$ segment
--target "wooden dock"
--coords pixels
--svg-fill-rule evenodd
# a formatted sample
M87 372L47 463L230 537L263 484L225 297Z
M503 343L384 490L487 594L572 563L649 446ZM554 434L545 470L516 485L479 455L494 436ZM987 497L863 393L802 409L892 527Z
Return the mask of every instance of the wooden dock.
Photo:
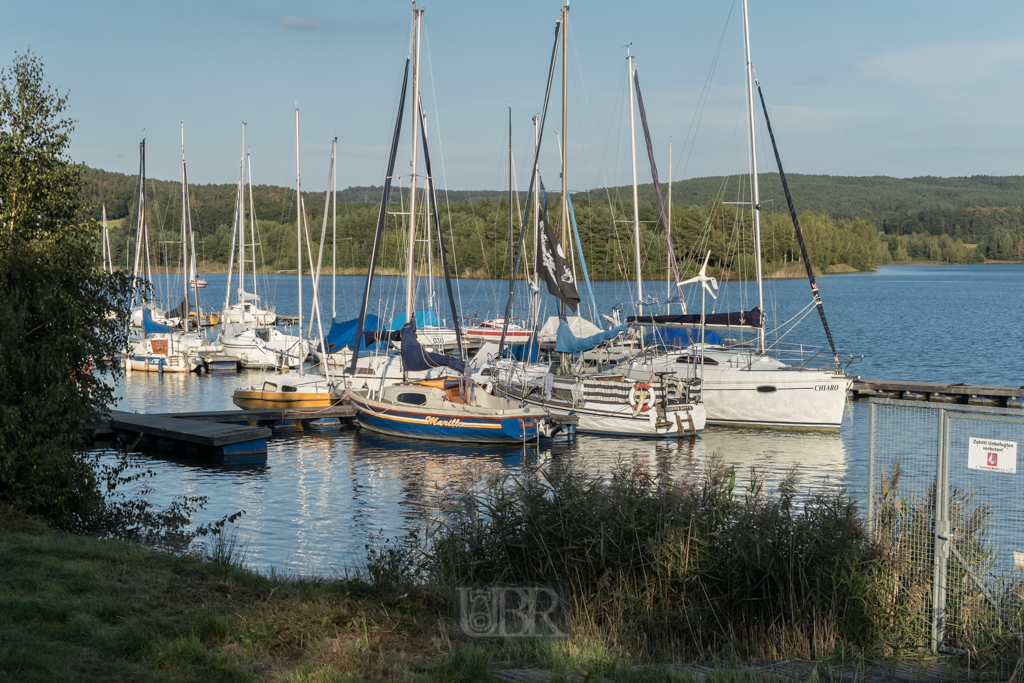
M112 411L109 420L95 430L96 440L120 439L127 443L133 443L136 449L210 456L229 464L256 464L266 462L267 447L266 439L273 435L275 429L300 431L341 425L350 421L354 416L354 411L348 403L328 408L297 410L239 410L154 414L143 414Z
M854 399L873 397L893 398L918 401L963 404L1024 409L1024 387L1013 388L1009 387L962 384L952 384L887 380L858 379L853 382L850 391Z

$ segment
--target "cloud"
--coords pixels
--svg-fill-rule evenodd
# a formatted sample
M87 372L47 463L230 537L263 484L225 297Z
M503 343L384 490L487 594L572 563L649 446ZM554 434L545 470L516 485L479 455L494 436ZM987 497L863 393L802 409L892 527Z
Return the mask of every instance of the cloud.
M315 21L291 15L284 17L281 21L281 25L284 27L312 31L322 30L324 27Z
M990 91L994 85L1018 82L1023 75L1021 65L1024 61L1024 42L948 43L923 45L878 56L863 64L862 75L869 79L876 79L902 87L908 87L937 98L962 96L967 93Z

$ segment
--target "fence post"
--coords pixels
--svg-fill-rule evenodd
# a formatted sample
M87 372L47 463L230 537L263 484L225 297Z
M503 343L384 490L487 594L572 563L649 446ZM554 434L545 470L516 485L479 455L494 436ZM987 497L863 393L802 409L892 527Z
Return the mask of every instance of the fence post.
M937 455L935 485L935 513L934 527L932 605L932 651L937 652L943 646L945 631L947 572L950 526L948 516L949 488L949 420L945 409L940 409L938 419Z
M869 409L869 419L868 466L867 476L868 482L866 508L866 522L869 535L873 538L875 529L874 520L874 508L875 486L874 476L875 462L875 442L876 414L877 404L870 402Z

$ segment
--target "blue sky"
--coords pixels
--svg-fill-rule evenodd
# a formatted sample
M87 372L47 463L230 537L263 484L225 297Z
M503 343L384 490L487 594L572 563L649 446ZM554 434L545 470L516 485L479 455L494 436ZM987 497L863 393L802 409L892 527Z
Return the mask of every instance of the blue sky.
M1 65L28 47L43 58L49 83L70 93L70 114L77 120L72 157L107 170L135 173L139 139L147 136L149 176L178 178L179 121L184 123L191 181L230 182L237 176L240 123L246 120L255 181L294 186L294 105L300 105L303 187L324 189L331 138L340 138L339 186L381 184L409 35L410 4L404 1L356 2L69 2L38 0L8 5L0 27ZM982 3L861 0L857 3L750 0L752 51L788 172L845 175L955 175L1024 173L1024 38L1024 3L997 1ZM745 171L740 1L704 0L700 2L577 0L570 11L569 184L574 190L629 182L630 175L624 44L633 43L662 179L668 178L668 140L673 139L675 179ZM487 189L507 186L507 107L512 106L518 184L525 188L532 149L531 117L540 110L559 1L506 2L438 0L425 2L424 95L435 167L444 161L444 182L453 189ZM554 132L560 128L559 100L552 98L541 165L549 186L557 185L558 163ZM722 47L704 106L698 105L721 39ZM638 124L640 182L649 181ZM409 131L406 126L398 169L407 168Z

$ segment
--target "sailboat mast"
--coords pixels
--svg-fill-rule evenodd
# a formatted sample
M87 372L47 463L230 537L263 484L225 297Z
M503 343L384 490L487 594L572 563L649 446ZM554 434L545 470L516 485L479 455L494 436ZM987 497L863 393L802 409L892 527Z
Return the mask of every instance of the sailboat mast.
M137 199L137 212L138 210L135 240L135 253L132 272L132 303L135 304L136 300L136 285L139 274L141 250L143 237L144 211L144 188L145 166L145 138L140 144L140 156L139 187Z
M513 160L512 137L512 113L510 105L508 111L508 125L509 135L508 144L509 176L509 191L508 195L509 207L509 228L508 239L510 263L510 272L514 265L514 257L512 250L514 224L513 201Z
M252 254L252 258L253 298L254 302L258 300L257 291L256 254L256 249L255 234L256 226L251 168L251 156L246 153L246 161L249 184L249 207L250 227L251 235L250 246Z
M672 147L672 141L670 138L669 149L668 181L667 222L666 228L670 241L671 239L672 201L672 168L673 164ZM672 273L671 252L668 256L667 282L666 299L672 299Z
M185 172L185 161L184 144L183 121L180 125L182 172L182 213L181 234L183 277L183 285L186 309L183 325L183 330L187 334L189 330L188 322L190 305L189 300L189 269L190 263L188 253L187 214L187 180Z
M747 0L742 0L744 44L745 52L745 70L747 94L749 140L750 144L751 194L753 222L756 276L758 296L758 307L761 312L762 324L758 329L758 353L762 354L766 352L764 325L763 277L761 257L762 251L761 240L759 191L756 152L753 88L753 67L750 52L749 27L747 4Z
M415 38L413 67L412 144L411 167L411 191L408 238L406 278L406 323L415 322L415 264L414 260L416 231L418 150L420 115L420 97L419 88L420 66L420 45L422 16L424 9L417 10L414 2L413 9L415 20Z
M539 229L540 195L539 191L533 191L533 221L534 253L532 308L532 325L531 330L536 331L539 318L539 304L540 288L539 259L537 259L537 245L539 241ZM539 141L538 116L533 117L535 151L534 156L533 179L532 184L533 188L539 188L539 163L537 162Z
M296 146L296 199L297 221L297 272L298 294L298 306L297 329L300 340L299 348L301 356L301 332L303 328L302 321L302 270L301 266L302 228L302 211L300 165L299 109L296 105L295 114ZM300 377L303 375L303 364L301 358L298 364Z
M336 247L337 237L336 214L337 192L336 188L337 182L337 137L334 137L332 145L332 219L333 226L332 229L332 321L337 318L336 305Z
M567 48L568 28L568 17L569 5L564 5L561 10L562 42L562 111L561 134L560 138L561 146L561 242L564 250L569 243L568 236L568 215L567 170L567 64L568 52ZM566 312L566 303L560 302L560 312L564 316Z
M635 115L634 95L632 83L635 68L633 55L628 55L627 59L629 71L629 78L631 137L633 196L634 234L634 246L636 266L636 275L638 310L638 315L643 315L643 301L641 253L640 248L640 228L638 202L638 188L636 156Z
M109 237L105 207L105 203L102 206L102 226L103 230L102 241L102 247L103 253L102 260L102 264L105 270L111 274L113 273L112 260L112 253L110 248Z
M245 300L245 195L245 131L246 123L242 122L242 133L241 164L236 198L238 203L239 255L239 302L243 311L242 318L244 322Z

